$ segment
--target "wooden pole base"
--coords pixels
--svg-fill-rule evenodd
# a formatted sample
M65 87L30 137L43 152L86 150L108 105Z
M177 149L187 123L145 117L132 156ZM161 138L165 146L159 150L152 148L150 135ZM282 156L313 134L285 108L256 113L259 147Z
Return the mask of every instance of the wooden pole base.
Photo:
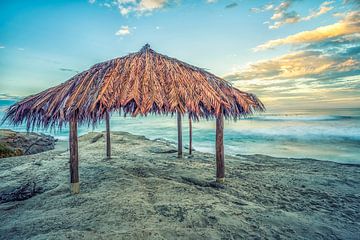
M78 182L76 183L71 183L70 189L71 187L71 192L72 194L76 194L80 193L80 183Z
M216 182L223 184L225 182L225 178L216 178Z

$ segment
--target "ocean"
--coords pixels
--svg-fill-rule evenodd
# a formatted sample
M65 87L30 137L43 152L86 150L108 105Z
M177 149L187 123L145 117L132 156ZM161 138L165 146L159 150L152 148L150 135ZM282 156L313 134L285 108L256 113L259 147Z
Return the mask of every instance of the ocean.
M225 154L233 155L240 154L262 154L276 157L295 158L310 158L337 162L342 163L360 164L360 108L338 108L334 109L289 110L283 111L267 110L267 112L236 121L225 120L224 129L224 138ZM122 117L116 112L111 115L111 131L126 131L134 134L143 135L150 139L162 138L176 143L177 137L176 117L151 115L146 117ZM193 122L193 146L196 150L213 153L215 148L215 121L200 120L199 122ZM68 130L66 126L61 132L57 130L53 131L37 130L41 132L52 135L59 139L68 140ZM104 123L100 123L95 129L85 126L79 126L79 135L92 131L105 131ZM183 144L188 146L188 119L185 115L183 119ZM0 101L0 118L2 119L5 109L13 102L9 101ZM0 128L8 128L17 131L26 131L25 126L14 127L4 123Z

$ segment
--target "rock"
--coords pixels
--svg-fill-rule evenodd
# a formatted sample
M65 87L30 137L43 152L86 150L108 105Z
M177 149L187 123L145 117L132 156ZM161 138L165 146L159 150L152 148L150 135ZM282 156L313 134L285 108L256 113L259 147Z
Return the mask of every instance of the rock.
M94 137L90 139L90 143L94 143L98 141L99 139L103 138L104 135L101 133L99 134L98 134Z
M8 190L10 191L5 191L0 193L0 203L3 203L17 201L22 201L30 198L39 193L42 193L42 189L41 187L37 187L35 182L29 182L27 183L14 189Z
M20 149L16 149L12 148L6 144L0 142L0 158L10 157L23 155L23 153Z
M54 137L48 135L35 133L27 133L15 132L11 130L0 130L0 158L10 157L14 156L27 155L39 153L45 151L54 149L56 140Z
M177 150L173 148L163 147L152 147L150 150L150 152L155 153L176 153L177 151Z
M181 179L182 179L184 183L190 184L202 187L209 187L219 189L224 189L225 187L224 185L216 182L211 182L203 181L198 179L182 176L181 175Z
M185 144L184 149L188 149L187 150L190 148L188 147L190 146L186 145ZM192 149L192 151L196 151L195 148L192 147L191 151Z
M177 143L175 141L171 141L164 138L155 138L154 141L158 141L159 142L164 143L169 146L175 146Z

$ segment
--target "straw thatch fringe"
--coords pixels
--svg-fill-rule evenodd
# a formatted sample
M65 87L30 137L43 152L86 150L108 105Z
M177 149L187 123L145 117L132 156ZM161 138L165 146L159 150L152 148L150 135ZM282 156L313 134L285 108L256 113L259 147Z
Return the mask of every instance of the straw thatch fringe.
M161 114L188 113L190 117L196 120L200 118L211 118L218 115L222 112L226 118L231 117L235 119L250 114L256 111L264 111L264 106L255 95L243 92L233 87L226 81L202 69L170 57L154 52L147 44L138 52L97 64L85 71L76 75L64 83L28 97L21 101L9 107L3 120L9 120L12 124L17 125L26 122L28 128L41 127L45 128L60 127L71 119L76 113L79 123L96 124L99 120L104 119L106 112L117 111L123 111L124 115L129 114L133 116L140 115L146 115L150 113Z

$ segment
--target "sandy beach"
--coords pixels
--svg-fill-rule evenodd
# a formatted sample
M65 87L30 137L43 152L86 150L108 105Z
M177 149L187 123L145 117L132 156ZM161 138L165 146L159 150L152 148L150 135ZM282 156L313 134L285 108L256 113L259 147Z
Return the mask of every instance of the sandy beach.
M253 1L217 0L186 1L180 0L120 0L46 1L2 0L0 4L0 175L0 240L113 240L263 240L360 240L360 0L318 1L274 0Z
M360 166L307 159L275 158L263 155L225 157L226 171L226 184L222 185L215 184L215 160L213 155L195 151L192 157L185 154L183 159L177 159L176 147L164 141L149 140L144 137L122 132L112 132L112 159L105 159L105 140L102 133L89 133L79 138L81 194L71 195L69 189L69 154L66 142L58 142L54 150L32 155L0 159L0 192L3 197L0 202L0 239L360 239ZM27 184L34 185L37 194L23 201L11 201L11 193Z

